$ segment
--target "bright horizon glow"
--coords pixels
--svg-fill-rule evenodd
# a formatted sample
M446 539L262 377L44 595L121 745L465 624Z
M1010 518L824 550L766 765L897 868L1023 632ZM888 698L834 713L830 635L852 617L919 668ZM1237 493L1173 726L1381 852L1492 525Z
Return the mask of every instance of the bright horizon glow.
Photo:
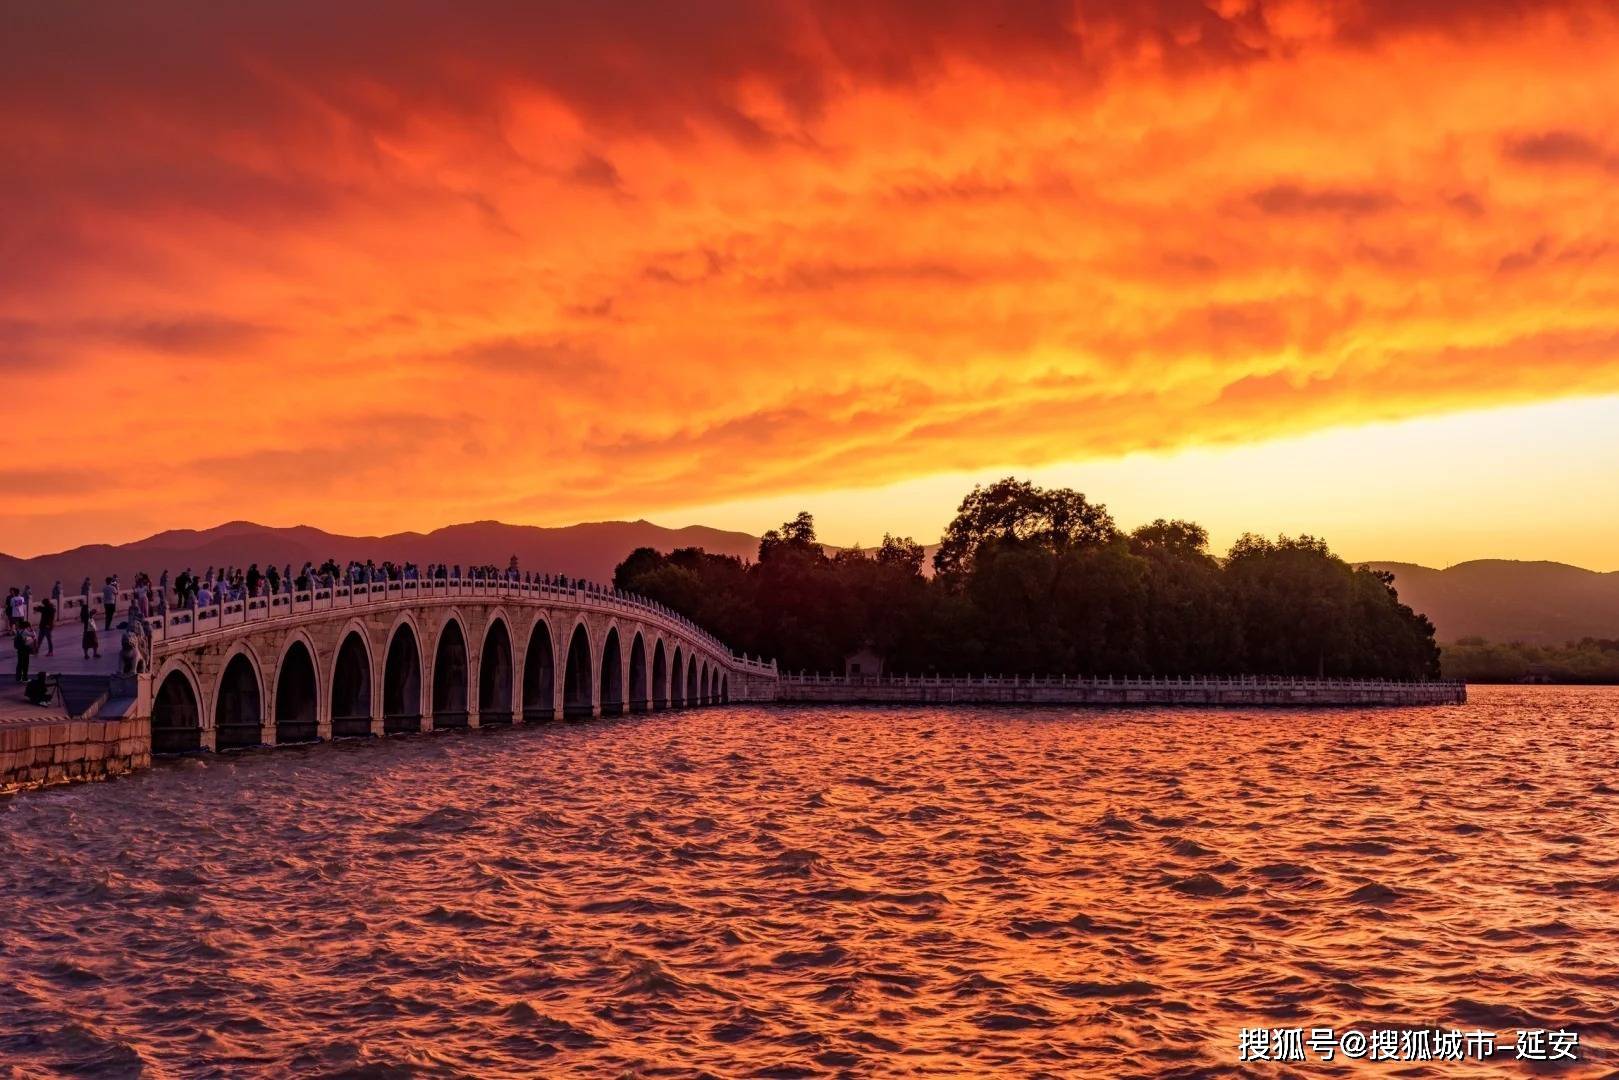
M1072 486L1106 505L1126 531L1157 517L1192 519L1210 529L1212 550L1221 554L1242 532L1318 535L1350 561L1399 561L1441 567L1481 558L1543 558L1601 571L1619 570L1619 497L1614 496L1619 465L1619 396L1605 396L1374 425L1352 426L1238 447L1192 449L1164 454L1140 453L1088 462L1029 467L1008 464L973 472L941 474L888 485L709 505L657 518L660 525L700 524L758 534L805 509L814 514L822 541L839 546L875 544L885 531L933 544L970 487L1013 474L1045 486ZM1494 517L1476 513L1480 506L1500 507Z

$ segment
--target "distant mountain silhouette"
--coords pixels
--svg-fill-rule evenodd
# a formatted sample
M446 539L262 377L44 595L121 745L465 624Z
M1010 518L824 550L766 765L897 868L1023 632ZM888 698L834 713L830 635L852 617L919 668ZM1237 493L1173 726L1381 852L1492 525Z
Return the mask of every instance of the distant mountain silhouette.
M377 537L344 536L306 526L275 528L238 520L205 530L171 530L125 545L90 545L26 560L0 554L0 586L31 583L37 593L48 590L55 579L72 592L86 574L98 581L114 571L127 583L139 569L153 573L249 563L301 566L304 561L361 559L503 565L516 553L523 569L608 582L616 565L635 547L648 546L663 551L689 546L750 559L757 557L758 537L700 526L671 529L643 521L587 523L553 529L485 521L451 526L428 533L409 532ZM1434 620L1442 642L1478 635L1494 641L1556 644L1585 637L1619 637L1619 572L1599 573L1560 563L1478 559L1441 570L1408 563L1377 562L1370 565L1394 572L1402 600Z
M615 567L635 547L648 546L666 551L676 547L699 546L709 551L753 558L757 553L757 537L699 526L671 529L644 522L600 522L553 528L510 525L492 521L454 525L428 533L409 532L377 537L344 536L305 526L276 528L238 520L205 530L171 530L125 545L90 545L26 560L0 554L0 586L32 584L37 595L59 579L65 590L75 591L86 574L99 583L106 574L117 572L126 585L140 569L157 576L165 567L173 574L188 567L201 574L208 566L290 564L296 569L306 561L369 559L469 565L491 563L504 567L514 553L525 570L609 582Z
M1429 616L1437 627L1440 642L1452 642L1462 637L1477 636L1500 642L1519 641L1532 644L1557 644L1586 637L1619 638L1619 572L1600 573L1560 563L1478 559L1441 570L1408 563L1384 562L1369 564L1393 572L1401 600Z

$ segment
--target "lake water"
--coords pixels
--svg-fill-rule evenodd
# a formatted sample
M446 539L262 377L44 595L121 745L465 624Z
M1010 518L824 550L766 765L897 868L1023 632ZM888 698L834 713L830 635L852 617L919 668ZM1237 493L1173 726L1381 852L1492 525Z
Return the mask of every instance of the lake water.
M1469 706L1377 711L843 709L819 711L739 707L502 731L341 744L166 763L133 779L23 794L0 806L0 1076L506 1076L1342 1076L1345 1065L1239 1065L1242 1027L1577 1029L1580 1063L1561 1075L1612 1075L1619 1024L1619 690L1474 687ZM1508 1053L1483 1063L1348 1065L1355 1076L1529 1075Z

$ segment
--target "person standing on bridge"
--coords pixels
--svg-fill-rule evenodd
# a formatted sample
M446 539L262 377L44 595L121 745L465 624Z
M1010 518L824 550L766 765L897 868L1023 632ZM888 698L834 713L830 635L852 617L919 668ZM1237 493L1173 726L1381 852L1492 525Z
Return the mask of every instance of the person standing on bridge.
M16 656L16 683L21 684L28 682L30 657L35 650L37 640L34 632L25 619L20 627L14 631L14 645Z
M9 592L7 600L7 616L13 630L19 629L21 625L26 623L27 606L20 589L12 587Z
M116 611L118 590L114 577L106 577L102 592L102 598L105 620L105 629L110 631Z
M93 617L85 617L83 624L83 630L81 641L85 661L93 657L99 659L99 639ZM85 611L88 616L89 610L86 606Z
M38 648L46 650L46 656L54 656L54 647L53 634L54 624L58 608L48 596L35 608L39 613Z

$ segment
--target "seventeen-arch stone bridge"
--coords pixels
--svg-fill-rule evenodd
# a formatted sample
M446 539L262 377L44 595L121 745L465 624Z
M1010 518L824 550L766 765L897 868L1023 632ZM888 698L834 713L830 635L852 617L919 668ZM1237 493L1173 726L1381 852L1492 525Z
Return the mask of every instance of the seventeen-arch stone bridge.
M152 753L216 750L345 737L504 725L776 698L776 664L741 658L690 621L649 600L609 591L506 580L421 579L317 588L168 612L152 618L150 674L140 680L138 715L150 717ZM73 625L79 597L64 601L63 623Z

